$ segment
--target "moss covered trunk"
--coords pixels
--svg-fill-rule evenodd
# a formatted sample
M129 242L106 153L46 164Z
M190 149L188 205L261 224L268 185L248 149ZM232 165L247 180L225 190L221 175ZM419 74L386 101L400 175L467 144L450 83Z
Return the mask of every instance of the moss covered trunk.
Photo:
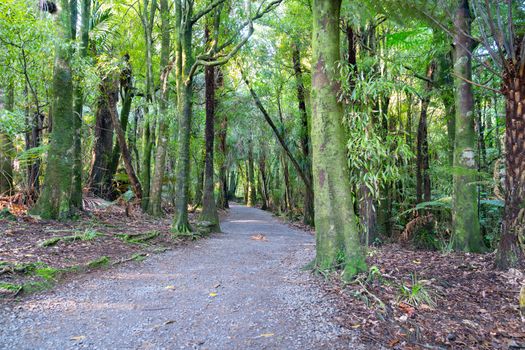
M292 58L296 82L298 105L301 117L300 145L302 152L302 163L304 175L308 178L308 183L312 183L310 144L309 120L306 105L302 70L301 65L301 60L300 51L298 43L294 43L292 46ZM303 222L307 225L314 225L314 198L312 186L305 186L304 203L304 211Z
M256 205L256 192L257 194L256 187L254 169L253 141L250 139L248 143L248 147L247 172L247 193L246 204L251 207Z
M113 146L114 128L112 120L111 113L117 113L118 89L118 80L114 73L113 74L103 77L99 85L99 94L97 104L95 130L95 140L93 150L93 157L91 165L89 178L87 182L90 192L95 195L109 200L112 196L112 181L113 175L111 167L113 152Z
M11 195L14 189L13 186L13 144L10 135L4 130L0 129L0 196L5 195ZM14 90L13 85L10 84L6 94L0 88L0 114L4 108L6 111L12 111L14 106Z
M452 242L455 250L479 252L483 246L478 217L478 196L477 187L476 134L474 122L474 98L471 85L464 80L472 81L472 61L470 53L473 47L473 41L470 36L471 18L467 0L460 0L455 19L454 60L456 114L455 121L454 167L453 180L453 208L452 212L453 226Z
M313 72L312 89L312 164L315 200L316 254L316 267L323 270L331 269L341 264L344 268L344 279L349 279L359 272L367 270L364 251L361 245L352 202L352 197L346 153L346 142L344 130L342 126L343 108L338 99L340 88L337 63L340 59L340 48L339 25L341 0L329 1L313 0L313 23L312 68Z
M53 113L53 127L50 137L50 143L47 158L47 165L43 189L35 207L32 209L32 213L47 219L62 219L69 218L75 212L72 198L75 156L75 126L73 108L73 86L72 73L70 65L71 53L69 48L61 44L68 41L70 37L70 15L69 4L67 0L61 0L61 10L58 16L57 33L62 42L57 44L53 75L52 109Z
M173 230L179 233L191 232L192 229L189 223L188 216L189 186L190 164L190 136L192 121L193 77L189 74L194 61L192 49L192 24L191 20L193 3L184 1L184 7L182 10L180 2L177 6L177 20L178 36L177 53L179 60L180 67L177 67L177 80L179 123L178 144L176 170L176 199L175 208L176 212ZM180 13L183 9L184 16Z
M214 193L214 151L215 129L215 122L216 100L215 94L216 86L216 68L208 65L205 69L205 111L206 115L205 120L205 154L204 177L202 203L202 212L199 220L211 223L210 229L213 231L220 231L218 213ZM205 29L205 39L208 47L211 43L209 23Z
M160 63L161 71L160 75L161 87L161 94L159 102L158 134L155 164L155 169L150 192L150 202L148 207L148 211L151 215L156 216L162 215L162 193L166 163L166 158L168 139L169 118L167 114L167 108L169 95L168 82L171 69L169 66L170 40L170 34L169 21L170 17L169 10L169 5L167 0L160 0L161 34L161 56Z

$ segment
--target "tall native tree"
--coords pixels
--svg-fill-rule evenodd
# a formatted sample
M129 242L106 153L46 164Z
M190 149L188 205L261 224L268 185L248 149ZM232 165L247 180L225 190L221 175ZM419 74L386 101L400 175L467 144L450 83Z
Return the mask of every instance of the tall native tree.
M78 125L74 120L73 105L73 80L71 66L72 50L70 45L71 31L71 11L69 1L61 0L61 9L57 15L57 36L60 40L56 44L56 52L53 76L53 98L52 102L53 122L56 127L51 131L44 186L36 205L32 210L33 213L48 219L63 219L71 217L78 208L73 198L77 196L74 192L79 190L73 185L75 156L75 137Z
M344 129L341 125L343 114L343 107L337 96L340 92L340 78L337 73L337 63L340 59L340 33L339 26L341 0L331 1L313 0L312 63L313 70L312 85L312 163L315 199L315 223L317 234L316 243L316 266L324 271L338 265L340 257L344 255L344 275L347 280L360 272L366 270L366 263L357 228L352 199L352 192L349 180L349 171L346 158Z

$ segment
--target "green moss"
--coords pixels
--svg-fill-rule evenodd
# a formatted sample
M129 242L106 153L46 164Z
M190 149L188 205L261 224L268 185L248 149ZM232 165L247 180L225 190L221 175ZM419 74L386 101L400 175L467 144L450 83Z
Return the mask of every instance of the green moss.
M109 265L110 261L110 258L106 256L103 256L99 258L91 261L86 265L90 268L96 268L103 267Z
M116 236L128 243L138 244L143 243L144 243L157 237L161 234L157 231L153 231L140 234L137 234L132 235L130 234L117 234Z
M4 291L13 292L18 292L24 287L21 285L3 282L0 282L0 293L3 289Z

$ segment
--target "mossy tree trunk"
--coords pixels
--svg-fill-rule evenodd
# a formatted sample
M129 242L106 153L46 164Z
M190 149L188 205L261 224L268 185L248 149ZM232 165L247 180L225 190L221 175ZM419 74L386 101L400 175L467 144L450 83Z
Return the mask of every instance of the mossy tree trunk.
M93 156L89 178L87 182L90 192L95 195L105 199L111 199L112 193L112 182L113 174L111 170L114 130L111 113L117 113L118 89L118 77L114 74L109 74L101 79L99 86L99 94L97 104L95 130L95 142L93 148Z
M53 76L52 108L53 112L53 127L50 137L50 144L47 159L47 165L43 190L32 212L46 219L65 219L71 217L75 208L72 201L75 155L75 138L76 134L73 109L73 82L70 64L71 52L70 48L58 43L56 47L56 53ZM61 0L61 10L58 15L57 34L63 43L69 41L71 30L71 20L68 0Z
M256 205L256 195L257 195L255 179L254 161L253 146L253 140L249 139L248 142L248 147L247 170L247 183L248 189L247 196L247 200L246 202L247 206L252 207Z
M178 38L177 53L181 67L177 67L177 81L179 124L178 145L176 171L177 180L176 187L176 203L175 208L176 212L173 230L179 233L192 232L188 217L189 185L190 163L190 134L192 121L193 77L190 73L194 60L192 49L192 39L193 25L192 21L193 1L182 0L177 2L178 11L177 20Z
M421 110L417 133L416 168L416 199L417 203L426 202L431 201L431 197L430 166L428 147L428 108L430 104L431 93L433 88L432 80L433 80L435 68L435 63L433 60L428 66L426 75L427 79L424 94L421 101Z
M204 178L202 202L202 212L200 218L201 221L205 221L211 224L210 229L213 231L220 231L219 220L214 192L214 151L215 129L215 117L217 101L216 100L216 68L213 66L205 66L205 110L206 114L205 123L205 161ZM208 47L212 45L212 40L211 25L207 24L205 30L205 40ZM220 19L220 10L216 10L213 29L215 38L219 29Z
M301 117L300 144L303 156L302 163L304 175L308 178L308 182L312 184L311 158L310 149L310 142L309 120L306 106L304 85L301 64L300 48L298 43L294 43L292 46L292 58L296 82L298 105ZM304 203L304 209L303 224L314 226L314 196L312 186L305 186Z
M145 44L146 82L146 100L147 104L143 128L142 139L142 158L141 173L142 195L141 206L144 211L148 211L151 182L152 154L154 146L155 135L154 130L154 122L151 122L155 115L152 110L154 98L153 63L152 59L153 53L153 31L155 14L157 9L157 0L143 0L143 12L141 17L144 33Z
M4 130L0 130L0 196L13 194L13 144L10 135ZM6 95L0 88L0 113L4 108L8 111L12 111L14 107L14 88L12 84L9 84Z
M472 81L472 59L470 53L474 46L473 40L470 35L471 21L469 6L467 0L460 0L455 19L454 60L456 114L455 121L455 131L453 185L453 208L452 212L453 228L452 242L455 250L478 252L482 250L483 245L478 217L478 197L476 181L477 181L476 140L474 105L474 99L471 84L466 81Z
M73 186L73 190L72 201L74 206L79 209L82 209L82 127L82 123L84 100L84 93L82 87L83 78L82 73L75 79L74 96L74 108L75 118L74 118L76 134L75 135L75 151ZM87 57L88 48L91 10L91 0L82 0L81 5L81 16L80 39L81 45L79 51L80 57ZM73 10L71 18L72 28L72 40L76 39L76 32L77 14ZM71 4L72 8L76 6L75 2Z
M228 175L227 171L228 167L227 154L227 136L228 120L227 113L220 113L220 127L217 134L218 138L219 164L219 193L217 201L217 207L221 209L225 209L229 208L228 199L229 201L228 184ZM223 84L223 76L220 68L216 68L217 76L217 87L220 88Z
M148 208L148 212L152 215L157 217L162 215L162 192L166 163L166 157L168 141L168 137L169 119L167 115L167 110L169 94L168 84L169 76L171 69L169 65L170 43L170 25L169 21L170 17L168 0L160 0L161 34L161 55L160 62L161 72L160 76L161 86L161 94L159 102L158 134L155 164L155 171L152 182L150 194L150 202Z
M326 1L322 0L314 0L312 8L313 16L312 65L313 69L312 90L312 129L311 133L312 147L312 164L315 200L316 254L316 267L322 270L331 269L342 264L344 268L344 278L348 280L358 273L367 269L363 247L361 245L352 200L352 192L349 180L349 170L347 165L345 132L342 126L343 108L338 99L340 88L337 63L340 59L340 32L339 28L341 0Z

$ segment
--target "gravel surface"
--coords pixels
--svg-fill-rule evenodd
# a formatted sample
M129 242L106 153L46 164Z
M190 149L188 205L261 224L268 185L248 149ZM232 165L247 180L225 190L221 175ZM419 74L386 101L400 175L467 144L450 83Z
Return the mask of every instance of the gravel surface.
M301 267L313 259L315 251L313 236L282 224L269 213L256 209L233 205L229 215L221 224L223 233L153 257L141 263L134 262L110 270L89 274L62 285L51 291L29 297L18 303L0 306L0 349L360 349L353 331L340 328L336 323L334 300L325 295L309 272L302 271ZM252 236L262 234L266 240L254 240Z

